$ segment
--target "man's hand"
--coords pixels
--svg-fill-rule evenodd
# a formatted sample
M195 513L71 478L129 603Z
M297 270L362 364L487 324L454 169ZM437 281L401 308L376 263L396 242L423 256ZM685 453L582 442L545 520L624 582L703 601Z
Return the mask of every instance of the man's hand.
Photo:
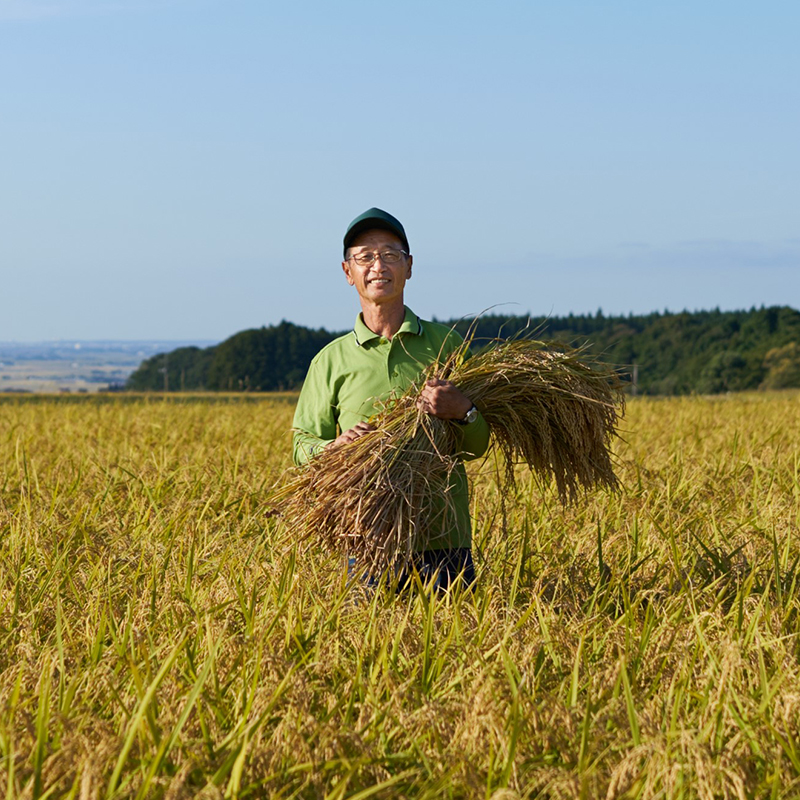
M334 448L352 442L369 432L375 430L374 426L366 422L359 422L352 428L342 433L332 442L327 445L325 449Z
M457 388L452 382L439 379L431 379L426 382L417 400L417 407L429 414L438 418L447 420L462 419L473 405L472 401Z

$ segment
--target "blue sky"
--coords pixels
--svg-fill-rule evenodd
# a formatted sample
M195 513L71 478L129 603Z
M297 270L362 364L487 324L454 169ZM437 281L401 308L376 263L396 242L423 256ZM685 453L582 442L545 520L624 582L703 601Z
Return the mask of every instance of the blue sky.
M6 298L0 340L85 339L221 339L246 327L289 321L334 329L349 327L359 306L341 274L341 238L349 220L372 205L383 207L404 221L416 263L406 300L421 316L460 317L496 305L518 313L619 313L800 303L800 3L784 2L528 2L277 3L249 0L0 0L0 262Z

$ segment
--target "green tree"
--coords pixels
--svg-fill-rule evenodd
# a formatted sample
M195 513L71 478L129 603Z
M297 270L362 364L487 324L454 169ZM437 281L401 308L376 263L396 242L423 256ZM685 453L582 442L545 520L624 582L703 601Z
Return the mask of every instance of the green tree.
M800 344L795 340L781 347L775 348L768 351L764 360L764 367L767 372L760 388L769 389L800 388Z
M449 322L462 334L473 328L476 348L497 337L525 336L583 347L588 360L597 359L616 366L623 378L629 378L634 363L638 365L638 390L644 394L667 394L710 393L797 385L795 348L800 340L800 312L788 307L759 308L745 311L655 312L646 315L608 316L602 313L561 317L485 315L475 321L464 319ZM268 391L299 388L313 356L337 335L321 329L314 330L283 321L279 325L241 331L213 348L184 348L146 360L127 382L128 389L163 390L167 376L170 391L195 389Z
M714 356L700 374L697 389L700 393L719 393L729 391L735 391L745 387L748 364L745 358L738 351L723 351Z

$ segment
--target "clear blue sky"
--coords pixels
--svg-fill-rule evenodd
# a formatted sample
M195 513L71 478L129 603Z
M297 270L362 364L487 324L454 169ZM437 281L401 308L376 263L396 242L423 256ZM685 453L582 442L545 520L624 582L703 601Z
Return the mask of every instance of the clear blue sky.
M416 261L406 300L421 316L460 317L499 303L521 313L635 312L800 303L800 2L705 0L575 2L571 0L489 2L271 2L245 0L0 0L0 267L5 295L0 340L83 339L221 339L243 328L289 321L340 330L352 324L358 301L341 274L341 237L350 219L375 204L403 220Z

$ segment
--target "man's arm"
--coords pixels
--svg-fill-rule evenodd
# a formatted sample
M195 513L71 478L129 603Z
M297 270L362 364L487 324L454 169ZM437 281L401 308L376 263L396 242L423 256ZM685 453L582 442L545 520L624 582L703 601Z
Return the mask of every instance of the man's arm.
M298 400L293 423L293 461L298 467L305 464L335 440L337 435L337 419L335 401L328 383L327 372L316 357L311 363Z
M293 460L296 466L303 466L312 458L320 454L334 440L327 440L320 437L316 437L303 431L295 430L293 433Z
M490 437L490 429L488 424L479 411L476 421L459 427L462 435L461 448L461 453L464 460L470 460L479 458L485 454L488 448Z
M419 408L436 417L448 420L461 421L473 405L472 401L451 382L437 379L427 381L420 394L417 404ZM463 458L469 460L482 456L488 448L490 433L488 425L479 411L477 418L471 423L459 426L461 437L460 451Z
M348 443L373 430L374 426L366 422L360 422L350 429L338 435L338 418L335 395L331 387L332 381L329 372L321 361L315 359L310 366L299 397L293 424L293 461L298 467L303 465L329 447L338 446Z

